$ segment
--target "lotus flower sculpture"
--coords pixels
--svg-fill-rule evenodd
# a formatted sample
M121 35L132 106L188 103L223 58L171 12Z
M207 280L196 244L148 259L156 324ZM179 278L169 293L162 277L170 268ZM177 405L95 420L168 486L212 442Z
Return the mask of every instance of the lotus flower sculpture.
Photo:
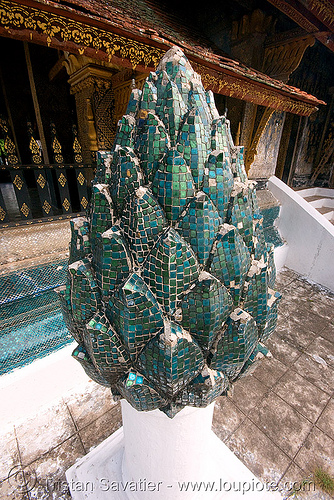
M141 90L133 89L125 116L119 121L113 151L97 153L97 170L87 217L73 218L67 286L60 293L65 321L78 345L73 354L93 380L110 388L115 398L124 398L139 411L159 409L172 417L185 406L205 407L228 390L232 383L246 372L265 349L263 343L275 328L280 295L274 291L275 271L272 247L265 242L260 211L257 205L255 183L248 180L243 163L243 148L234 146L228 120L218 114L211 91L205 91L200 79L181 50L173 46L163 57L156 71L150 73Z

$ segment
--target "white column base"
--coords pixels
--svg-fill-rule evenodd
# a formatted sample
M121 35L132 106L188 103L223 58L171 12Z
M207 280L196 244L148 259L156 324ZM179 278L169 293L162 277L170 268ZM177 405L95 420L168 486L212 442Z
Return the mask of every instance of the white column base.
M123 427L77 462L65 473L73 500L163 500L236 499L255 500L282 499L279 493L271 493L231 451L210 431L214 404L202 409L186 407L171 420L159 410L148 412L137 412L126 401L122 401Z

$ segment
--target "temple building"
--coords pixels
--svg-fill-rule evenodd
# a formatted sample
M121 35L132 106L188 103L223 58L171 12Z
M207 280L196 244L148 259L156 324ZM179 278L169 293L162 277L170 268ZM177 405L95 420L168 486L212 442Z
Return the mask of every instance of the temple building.
M219 113L228 117L234 142L245 147L245 164L249 178L257 180L259 189L264 187L268 178L275 175L291 186L316 185L333 186L334 118L333 78L334 74L334 6L326 0L311 0L306 4L300 0L230 0L218 4L210 0L205 6L188 1L126 0L68 0L64 1L0 0L0 44L2 57L0 64L0 168L0 226L65 219L86 210L90 196L90 182L93 178L97 150L111 150L118 121L124 113L132 88L141 88L146 77L156 66L164 53L173 45L181 47L197 73L201 75L204 88L213 91Z

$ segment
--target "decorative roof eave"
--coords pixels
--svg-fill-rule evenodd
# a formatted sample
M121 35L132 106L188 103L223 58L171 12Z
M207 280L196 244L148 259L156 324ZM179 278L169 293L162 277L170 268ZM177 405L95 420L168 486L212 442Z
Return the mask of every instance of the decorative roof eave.
M152 34L150 38L123 33L93 18L45 4L28 1L22 3L0 0L0 35L17 39L25 40L63 50L86 55L101 60L107 60L119 65L147 73L156 68L163 54L174 43ZM181 46L192 62L196 71L201 75L204 86L214 92L299 115L308 116L318 109L317 105L325 103L306 93L284 84L234 61L208 51L205 55L195 52L195 48L185 44Z
M304 29L311 34L329 49L334 52L334 3L330 0L308 0L307 2L296 0L292 3L291 0L267 0L273 5Z

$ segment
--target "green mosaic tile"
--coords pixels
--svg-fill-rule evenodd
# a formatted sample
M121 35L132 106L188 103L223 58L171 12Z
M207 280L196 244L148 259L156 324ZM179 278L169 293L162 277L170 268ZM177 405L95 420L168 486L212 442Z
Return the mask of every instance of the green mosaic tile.
M138 112L140 99L141 99L142 92L140 89L134 88L131 93L128 105L126 111L125 115L129 115L135 117L136 117Z
M113 152L109 151L97 151L96 156L96 171L94 180L92 184L108 184L111 174L111 165L113 157Z
M233 225L237 228L239 233L243 238L245 243L248 248L249 253L253 253L253 214L248 195L248 185L244 183L235 182L234 187L231 193L231 203L227 217L227 222Z
M101 372L104 378L112 384L116 383L125 371L131 368L130 357L118 334L113 328L104 314L99 312L86 324L86 331L84 335L86 348L97 371Z
M206 139L206 129L203 123L198 110L196 108L192 108L185 116L179 129L178 137L176 147L177 151L182 155L187 164L190 168L196 188L199 189L202 184L204 173L204 169L208 152L208 143Z
M232 191L234 183L233 176L228 161L228 156L224 153L216 150L209 155L206 164L203 182L203 191L208 195L215 206L224 223L226 221L227 215Z
M168 221L176 221L180 214L184 210L189 200L195 196L195 185L189 167L180 154L175 149L171 149L166 156L163 161L159 166L152 183L152 191L157 200L164 209Z
M101 292L102 300L108 301L110 296L121 283L126 279L133 268L133 262L130 251L119 226L115 225L102 234L97 236L93 265L95 272L97 284Z
M89 320L101 307L101 298L100 291L96 282L90 261L87 259L83 259L69 265L70 287L70 296L73 320L79 326L84 326Z
M112 172L109 190L113 201L114 206L118 215L122 214L123 209L126 198L143 184L143 176L139 166L139 161L133 150L127 146L122 148L118 148L113 157L112 168Z
M69 250L69 263L72 263L83 258L87 257L91 252L91 247L89 235L90 228L88 219L85 217L77 217L70 221L71 234L71 238Z
M171 147L175 146L180 126L183 118L187 110L187 108L178 89L177 85L173 82L169 81L166 86L163 99L162 98L160 107L155 110L157 114L164 124L170 139Z
M82 346L77 346L72 353L72 357L78 361L81 365L88 376L90 378L95 382L103 386L110 387L110 382L102 376L100 370L97 370L89 357L86 349Z
M135 141L135 149L139 159L141 167L144 173L146 183L151 182L153 179L160 162L170 146L169 137L163 123L158 116L153 113L149 112L140 129L140 133L137 134Z
M158 387L160 391L168 397L173 397L195 377L203 367L204 361L201 350L197 344L188 333L175 323L165 320L162 332L152 339L145 347L139 356L137 362L140 370L148 380Z
M224 283L231 295L235 307L239 304L241 293L251 261L247 248L242 238L235 227L224 223L218 234L212 249L208 267L211 273Z
M151 190L145 187L140 187L128 198L120 224L126 237L135 260L140 264L144 261L162 232L168 225L163 210L153 196Z
M102 184L97 184L92 187L92 196L87 216L90 221L90 239L92 251L94 254L97 235L103 233L112 226L115 222L114 208L108 185Z
M244 161L244 147L242 146L235 146L230 149L231 159L231 169L233 173L233 174L237 181L244 183L247 181L247 175L245 170Z
M253 260L246 277L241 295L242 306L245 311L252 315L258 326L262 324L266 321L268 295L267 276L267 266L265 262Z
M181 303L178 320L186 330L190 332L193 337L205 352L210 348L217 335L221 330L222 326L232 311L232 299L229 293L222 283L216 278L208 273L203 271L196 282L189 288L182 298Z
M222 152L229 157L229 148L227 132L226 125L226 120L224 116L216 118L212 121L211 130L211 151L218 151Z
M130 354L131 359L135 359L148 341L159 332L163 325L163 318L161 310L156 299L148 287L138 274L132 273L126 281L115 293L111 298L109 306L106 310L106 314L112 325L113 325Z
M266 314L265 321L262 322L262 324L259 324L259 341L264 342L268 339L275 329L277 325L277 321L278 307L281 297L280 293L269 288L268 289L267 309Z
M217 370L226 374L232 380L236 378L240 372L243 366L255 348L258 342L258 331L254 320L248 313L237 307L231 314L224 326L222 334L217 339L212 348L209 360L210 368Z
M227 376L220 372L209 368L205 365L201 372L187 385L187 387L178 393L175 399L175 403L181 406L205 407L212 403L214 400L227 390L229 383Z
M121 381L117 383L117 388L124 398L138 411L151 411L162 407L166 404L166 400L162 397L150 383L141 373L131 370Z
M167 313L172 314L175 310L178 295L185 291L199 276L198 262L192 249L178 233L174 229L170 229L165 233L163 233L159 239L144 263L142 275L144 280L149 286L159 302Z
M210 254L213 243L222 221L217 211L208 196L203 191L198 191L195 197L189 203L187 207L181 214L175 227L176 231L190 244L196 255L200 264L205 266Z
M136 121L134 117L130 113L129 115L125 115L118 121L113 150L117 146L134 148L134 133L136 125Z

